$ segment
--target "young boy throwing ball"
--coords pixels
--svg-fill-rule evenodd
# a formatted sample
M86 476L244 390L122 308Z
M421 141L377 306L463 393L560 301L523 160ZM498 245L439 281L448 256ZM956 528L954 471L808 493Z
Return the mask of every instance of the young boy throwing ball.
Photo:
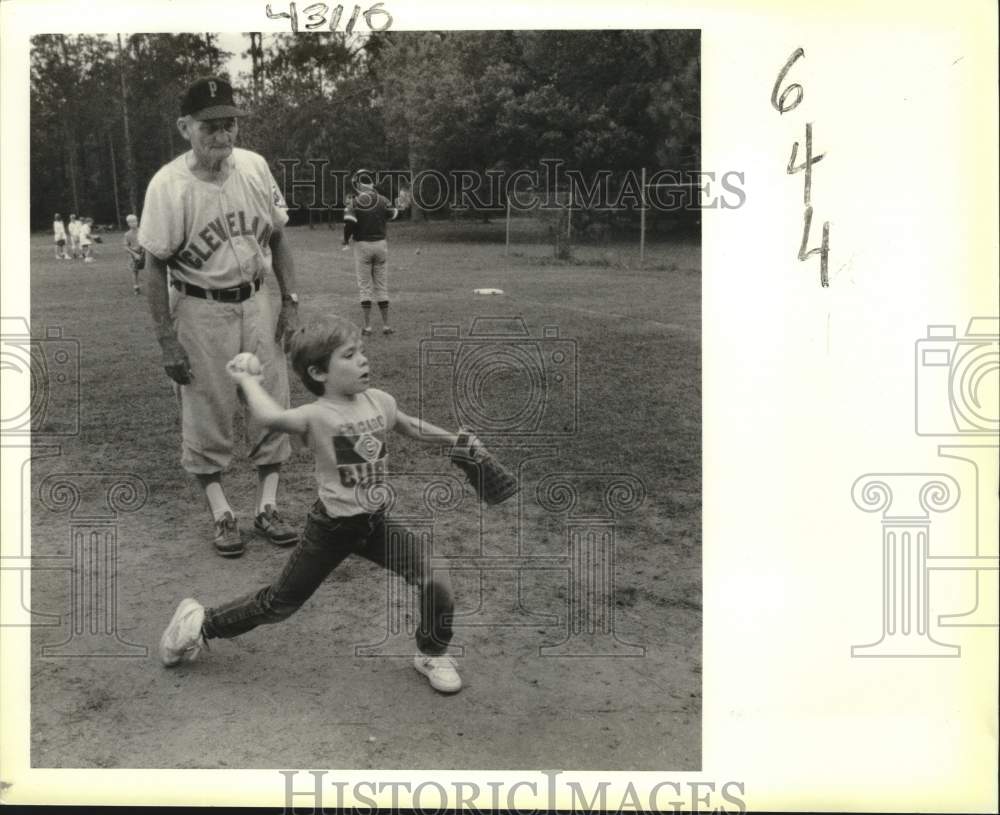
M416 635L415 668L429 679L432 688L446 694L460 691L462 684L454 659L445 653L452 636L450 617L454 609L448 574L431 570L429 556L412 545L416 537L396 528L391 536L386 533L385 508L380 502L385 491L375 486L384 481L388 463L386 435L390 429L420 441L458 447L461 437L401 412L390 394L369 386L369 367L357 326L336 316L299 329L291 338L292 367L317 400L291 409L282 409L262 387L260 363L253 354L240 354L227 364L228 374L238 383L255 418L270 429L302 436L314 455L318 498L308 515L304 533L279 576L268 586L222 605L206 608L193 599L182 600L160 641L160 657L167 667L195 659L207 639L235 637L260 625L280 622L296 612L343 560L354 553L399 574L419 589L421 618Z

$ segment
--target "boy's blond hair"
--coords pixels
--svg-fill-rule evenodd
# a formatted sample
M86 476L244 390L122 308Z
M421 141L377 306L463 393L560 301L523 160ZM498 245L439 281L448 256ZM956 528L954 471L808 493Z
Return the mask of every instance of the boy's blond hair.
M308 370L312 365L325 372L331 355L335 350L349 341L360 336L360 331L356 325L349 320L336 316L328 316L312 320L298 329L291 338L291 360L293 369L310 392L316 395L323 395L325 391L325 384L312 378Z
M126 217L126 222L130 224L134 222L134 223L138 224L138 219L136 215L132 214L128 214Z

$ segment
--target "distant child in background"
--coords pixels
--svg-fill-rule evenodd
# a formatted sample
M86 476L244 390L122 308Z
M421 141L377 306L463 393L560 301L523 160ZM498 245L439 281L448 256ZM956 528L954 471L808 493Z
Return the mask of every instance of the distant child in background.
M144 267L144 251L137 240L137 233L138 217L130 213L126 218L128 229L124 237L124 244L128 257L129 268L133 276L133 291L135 295L140 294L139 273Z
M56 259L70 259L66 252L66 247L67 237L64 224L59 213L54 214L53 228L55 255Z
M80 247L85 263L93 263L94 259L91 253L91 247L92 243L91 234L93 219L88 217L82 219L79 229L79 241Z
M69 217L69 221L67 226L69 247L73 260L79 256L80 246L80 240L79 236L81 224L76 215L71 213Z

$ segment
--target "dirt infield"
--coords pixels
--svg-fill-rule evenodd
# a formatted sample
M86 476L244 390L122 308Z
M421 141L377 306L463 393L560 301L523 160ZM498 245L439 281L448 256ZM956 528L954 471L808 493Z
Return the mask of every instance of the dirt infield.
M457 594L456 640L465 689L453 698L436 694L409 663L412 602L404 586L365 562L350 558L291 620L213 645L196 663L172 671L160 667L155 645L178 600L190 595L209 605L262 586L279 570L288 553L248 534L246 555L230 562L212 553L208 512L179 465L179 417L171 384L162 371L145 297L134 297L119 235L107 236L93 264L54 260L49 238L32 240L32 337L78 349L80 397L54 394L48 431L36 435L31 478L32 593L31 759L33 767L218 768L695 770L701 763L701 488L700 253L696 242L652 245L646 271L598 248L564 264L551 262L544 246L523 247L506 259L499 243L456 239L447 225L401 225L390 233L390 286L397 335L369 341L373 383L395 395L403 409L448 426L453 420L448 370L428 371L421 350L437 324L455 324L464 342L475 317L521 317L542 354L558 340L575 365L572 387L545 383L547 397L536 434L491 444L523 477L520 498L496 508L480 508L469 491L427 497L427 485L457 475L440 453L395 436L390 443L398 517L431 525L437 566L450 569ZM304 313L332 310L357 318L353 269L335 231L290 229ZM297 443L279 493L284 513L298 524L315 497L311 458ZM255 476L241 457L224 482L245 529L250 529ZM489 382L487 396L517 398L531 378ZM571 552L612 550L615 559L581 571ZM474 287L504 289L503 297L476 297ZM293 404L309 396L294 383Z

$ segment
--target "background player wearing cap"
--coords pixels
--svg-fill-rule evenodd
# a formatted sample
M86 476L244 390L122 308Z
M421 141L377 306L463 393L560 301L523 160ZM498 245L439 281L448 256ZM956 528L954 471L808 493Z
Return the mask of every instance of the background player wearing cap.
M234 513L222 488L221 475L233 457L233 421L237 406L237 389L225 370L227 361L240 352L254 353L263 365L263 387L280 405L288 406L288 373L280 341L298 326L293 260L282 228L288 220L286 204L263 156L234 147L238 131L237 117L246 115L235 106L230 82L215 76L198 80L189 87L183 99L177 127L192 149L159 169L147 188L138 239L147 254L149 301L166 373L176 383L181 403L183 441L181 463L202 485L215 525L214 545L219 554L233 558L245 550ZM280 466L292 453L288 437L247 418L249 456L259 473L254 529L276 545L296 544L299 535L283 522L276 509ZM265 275L273 270L283 299L276 322L268 298L258 293ZM172 311L168 297L168 284L176 289Z
M371 309L373 298L377 302L383 322L383 334L390 334L394 332L389 323L389 303L387 281L387 258L386 221L397 218L398 210L387 198L375 192L371 170L359 169L351 179L357 195L348 200L344 216L343 247L346 251L352 236L354 240L354 259L363 317L362 333L366 336L371 334Z

